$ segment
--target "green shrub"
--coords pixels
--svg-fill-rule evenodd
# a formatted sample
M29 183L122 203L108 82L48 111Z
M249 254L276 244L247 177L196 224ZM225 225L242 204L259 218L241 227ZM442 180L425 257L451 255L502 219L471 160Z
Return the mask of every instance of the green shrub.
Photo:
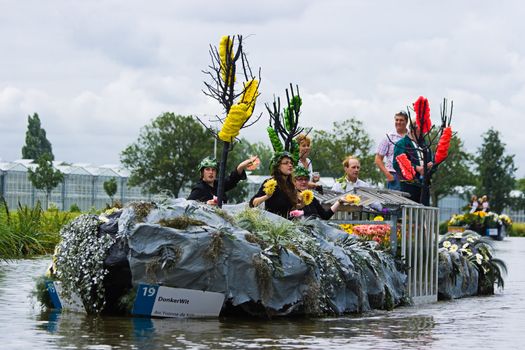
M447 220L445 221L440 223L439 226L439 234L443 235L447 233L448 231L448 227L449 221Z
M510 228L509 227L508 234L509 236L518 237L525 237L525 223L513 223Z
M43 211L39 202L32 208L19 204L17 211L10 212L5 201L0 202L0 260L5 260L49 253L53 252L55 245L59 242L60 238L59 233L61 228L81 213L76 213L62 212L54 208L47 211Z
M81 210L79 206L75 203L73 203L70 207L69 211L73 213L81 212Z

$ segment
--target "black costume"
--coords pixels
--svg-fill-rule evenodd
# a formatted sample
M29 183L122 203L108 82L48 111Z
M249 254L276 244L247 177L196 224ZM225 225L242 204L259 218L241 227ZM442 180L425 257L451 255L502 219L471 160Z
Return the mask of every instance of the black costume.
M191 192L187 199L190 200L195 200L203 202L213 199L213 196L217 196L218 184L217 178L214 182L213 188L201 179L197 184L193 187ZM225 192L234 188L238 182L247 178L245 171L243 170L242 174L239 175L236 169L231 172L229 176L225 178ZM226 193L224 193L223 203L227 203L227 198Z
M264 202L265 206L265 210L281 216L285 218L289 218L289 213L292 209L293 205L287 195L277 186L274 192L271 197ZM256 194L251 198L249 203L250 207L254 207L253 202L254 199L265 195L264 188L265 183L270 179L266 179L263 183Z
M327 220L331 218L334 214L334 213L330 208L326 210L322 206L318 199L314 198L312 202L308 205L303 208L304 213L304 217L316 216L324 220Z

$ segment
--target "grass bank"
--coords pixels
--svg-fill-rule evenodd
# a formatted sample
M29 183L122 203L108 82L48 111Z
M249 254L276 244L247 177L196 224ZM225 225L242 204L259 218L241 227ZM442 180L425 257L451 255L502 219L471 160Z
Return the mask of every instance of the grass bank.
M62 227L81 213L64 212L54 209L44 211L39 203L33 208L19 205L17 211L10 211L5 202L3 200L0 204L0 260L5 260L52 253L56 244L60 241L59 232Z
M509 237L510 236L517 237L525 237L525 223L513 223L511 227L508 232Z

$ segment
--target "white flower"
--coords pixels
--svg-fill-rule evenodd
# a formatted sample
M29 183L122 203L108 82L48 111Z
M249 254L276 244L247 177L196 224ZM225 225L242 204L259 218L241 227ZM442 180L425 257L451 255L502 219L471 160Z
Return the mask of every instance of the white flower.
M480 254L478 253L474 256L476 257L476 261L478 265L481 265L483 258L484 257Z
M458 239L462 238L462 233L460 232L458 232L454 234L453 237L454 238L460 238Z
M466 244L463 244L462 248L465 249L469 246L469 243L464 243Z
M452 244L449 249L450 252L456 252L458 250L458 246L456 244Z
M470 235L467 239L467 242L472 243L476 240L472 237Z
M443 247L445 248L449 248L451 246L451 242L447 240L448 241L443 242Z

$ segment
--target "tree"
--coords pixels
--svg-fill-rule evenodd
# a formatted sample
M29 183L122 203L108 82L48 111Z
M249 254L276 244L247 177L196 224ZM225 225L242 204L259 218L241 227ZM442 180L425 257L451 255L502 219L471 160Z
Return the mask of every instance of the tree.
M312 159L314 170L319 169L322 176L341 177L344 173L342 162L346 156L351 155L355 156L360 160L361 166L360 177L374 183L382 181L381 175L375 165L374 160L375 155L372 150L372 141L368 133L364 130L362 122L354 118L350 118L341 122L334 122L331 131L319 130L314 131L312 137L312 150L310 158Z
M111 200L111 204L113 204L114 200L113 199L114 195L117 193L118 185L117 187L117 182L115 178L111 178L103 183L103 186L104 190L110 199Z
M36 160L40 158L43 154L50 154L50 160L54 160L54 156L52 151L52 147L50 142L46 136L46 131L41 127L41 123L38 114L34 112L33 116L28 115L28 127L26 133L25 144L22 148L22 159L31 159Z
M432 184L430 189L430 193L433 206L437 207L440 199L454 192L455 187L460 186L475 185L474 173L471 171L472 167L473 156L464 150L463 142L455 134L451 139L447 161L440 164L439 171L435 172L432 178Z
M478 156L476 159L478 173L479 177L477 191L479 195L487 195L490 203L491 210L500 213L502 212L504 208L513 204L509 193L514 189L515 181L514 174L517 169L514 163L514 155L505 155L505 144L501 141L499 132L491 128L483 136L483 144L478 150Z
M62 173L58 170L54 168L51 157L49 153L43 153L37 160L37 166L34 171L31 169L28 170L29 179L35 188L45 191L46 195L46 210L49 206L49 200L52 190L58 186L62 182L64 177Z
M128 183L132 186L141 185L147 192L156 193L167 190L177 197L181 188L186 185L195 183L200 177L196 168L202 158L211 154L213 149L213 138L202 125L190 116L182 116L171 113L164 113L143 128L137 141L126 148L121 154L121 162L131 172Z

